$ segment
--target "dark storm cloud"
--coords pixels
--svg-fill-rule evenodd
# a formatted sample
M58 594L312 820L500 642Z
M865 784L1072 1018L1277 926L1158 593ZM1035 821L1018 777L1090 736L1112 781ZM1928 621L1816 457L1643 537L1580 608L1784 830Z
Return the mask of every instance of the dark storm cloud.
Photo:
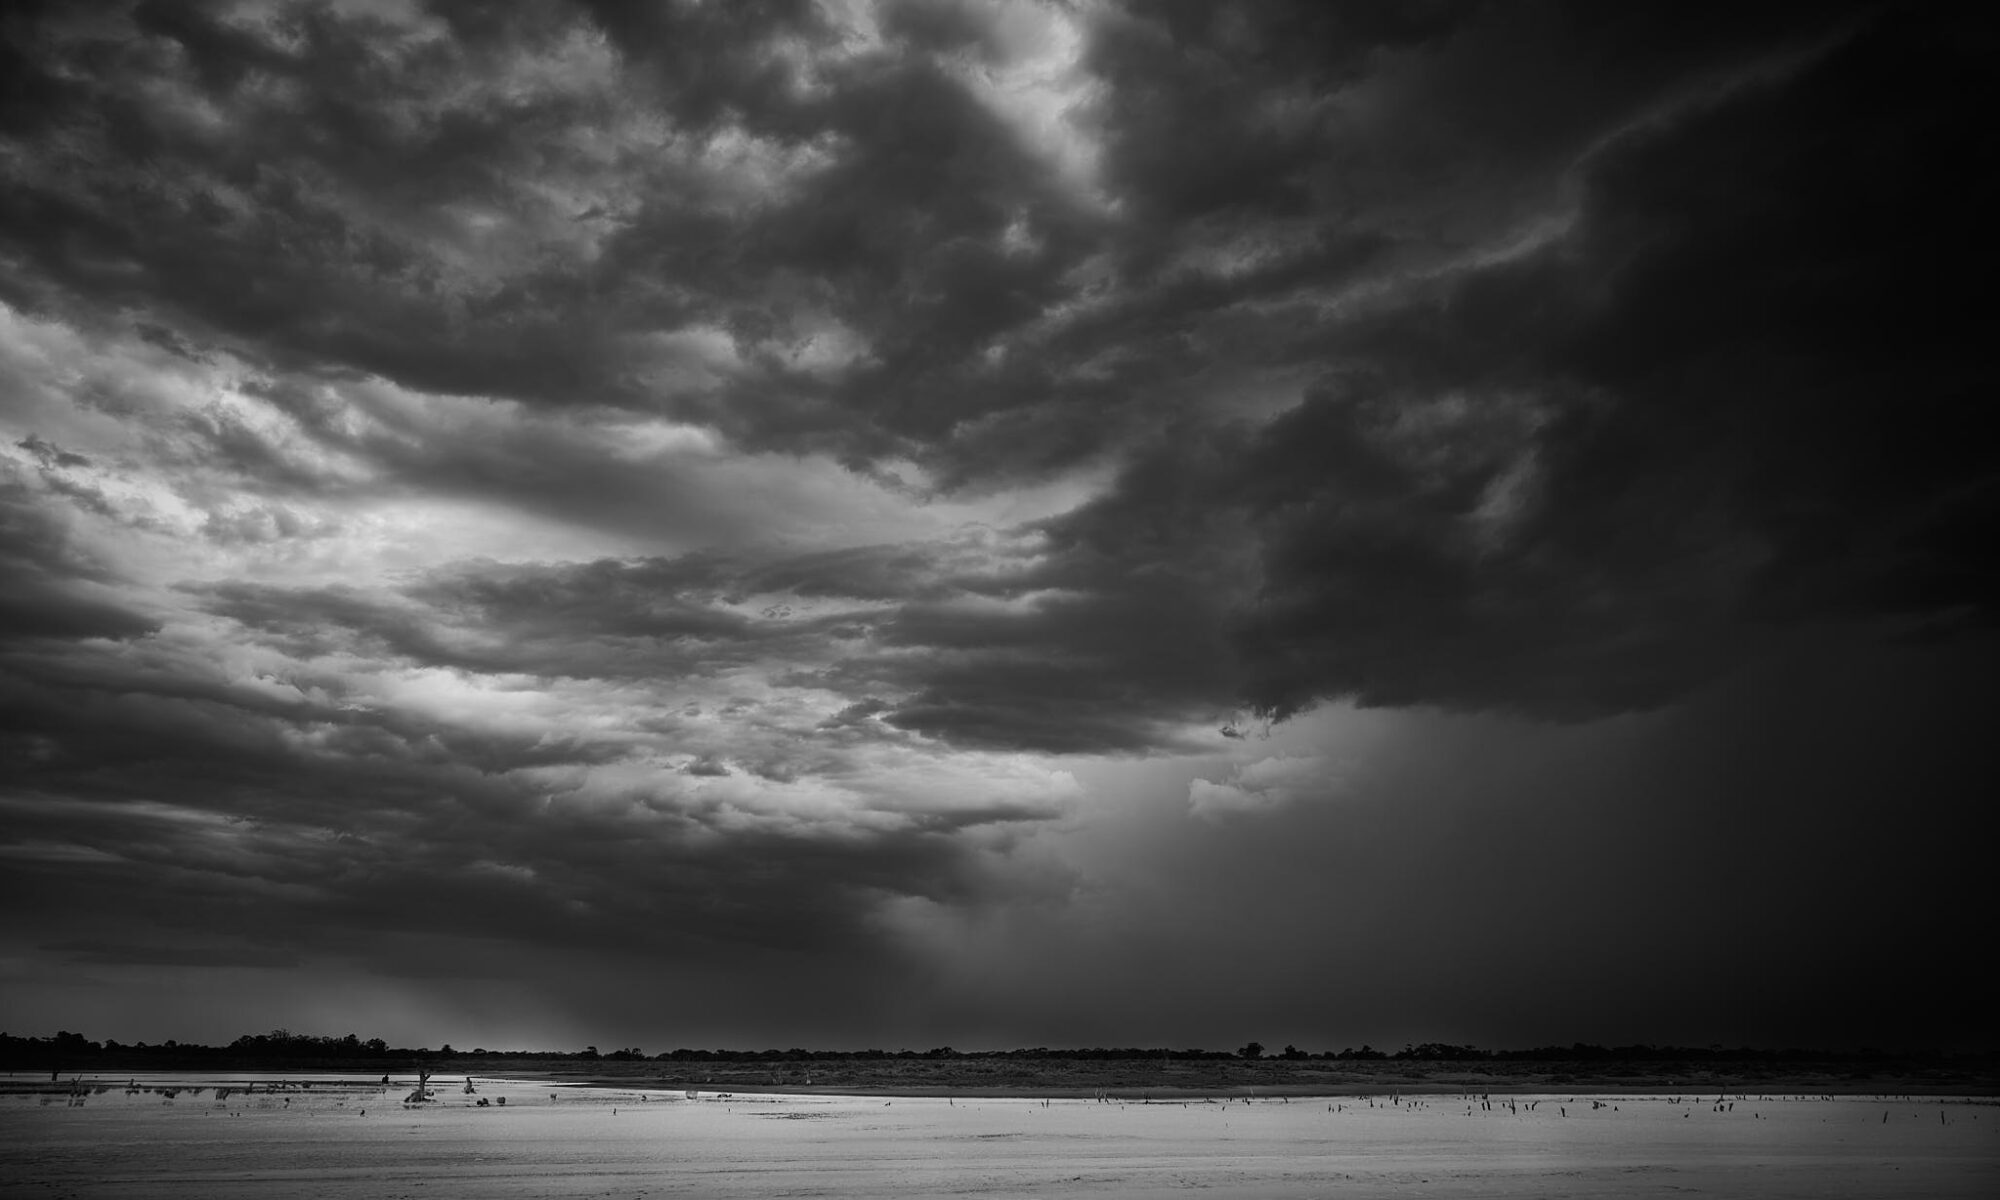
M385 653L418 665L599 679L711 676L726 670L761 667L780 685L831 689L857 698L844 712L881 717L880 724L835 719L828 727L914 730L968 746L1070 751L1145 749L1175 720L1225 715L1213 698L1228 687L1230 664L1216 598L1229 556L1217 552L1199 571L1185 562L1065 562L1061 568L969 562L963 547L923 544L873 547L754 563L714 556L539 566L464 563L429 575L392 598L370 598L344 588L302 590L240 584L217 585L202 592L203 606L293 654ZM1094 570L1133 574L1127 584L1088 576Z
M149 5L14 25L12 43L54 100L21 114L32 159L13 181L6 225L26 307L117 304L206 331L276 366L372 371L419 390L661 410L710 424L746 444L931 459L951 477L1048 468L1095 454L1200 396L1188 378L1264 369L1266 333L1242 309L1307 286L1355 282L1365 268L1492 232L1466 212L1542 202L1551 158L1658 82L1660 63L1588 62L1589 30L1538 16L1546 59L1581 62L1552 83L1508 65L1519 53L1506 24L1475 12L1171 7L1089 18L1071 71L1084 116L1052 142L966 83L1048 53L978 7L895 6L881 15L881 46L840 57L853 37L807 6L531 8L502 19L471 5L438 9L452 36L328 9L231 25L200 9ZM722 365L646 342L664 330L727 329L737 358ZM855 343L840 370L810 370L796 360L833 319ZM1532 103L1534 147L1490 123ZM1206 252L1236 259L1225 280L1188 260ZM560 231L582 213L606 221L601 238ZM776 178L727 179L758 155ZM1414 144L1397 131L1421 115L1428 135ZM1340 105L1345 88L1365 99L1366 120ZM578 197L561 211L537 187Z
M228 582L192 590L205 611L236 621L251 635L299 657L344 652L391 658L419 666L585 679L694 678L768 661L795 662L865 631L851 625L877 616L867 607L799 617L784 602L738 607L759 591L763 570L718 556L696 555L673 559L533 565L466 562L428 573L393 594L372 594L349 587L296 588ZM801 596L841 598L812 577L828 556L812 555L801 565L781 563L772 570ZM883 557L921 554L919 549L881 548Z
M101 303L126 304L238 338L281 362L326 362L372 370L424 387L450 391L547 390L577 385L585 334L542 301L552 281L533 278L468 300L483 307L488 334L457 339L437 296L439 263L420 248L431 206L490 195L529 151L522 141L564 119L568 101L423 111L427 88L470 68L447 43L415 44L378 23L317 9L255 28L222 25L201 9L142 4L122 24L108 11L62 14L15 36L43 80L61 76L68 62L95 67L49 88L60 98L23 118L35 137L92 143L100 153L41 155L37 177L11 189L6 219L12 254L41 277L23 296L60 305L64 291ZM202 105L231 114L226 137L203 125L197 113ZM149 104L140 94L148 86L171 99ZM126 171L143 160L154 170Z
M9 463L0 463L0 587L0 643L26 639L132 638L157 628L155 620L123 601L112 587L115 576L72 542L60 518L39 501L38 491ZM86 464L85 458L31 437L22 445L38 459L43 487L60 468Z
M284 950L241 947L173 947L106 943L101 941L69 941L44 944L40 950L64 956L69 961L83 964L162 965L205 967L295 967L302 961L297 955Z
M972 746L1021 747L1053 752L1133 751L1178 737L1168 730L1176 722L1226 716L1216 697L1226 695L1233 667L1219 633L1219 600L1200 579L1146 572L1148 564L1127 559L1088 591L1043 593L1028 589L999 617L979 605L906 605L880 632L886 646L905 652L846 662L838 670L859 676L859 686L879 691L885 683L901 684L903 699L881 718L889 724Z
M1621 134L1577 166L1582 204L1568 233L1520 257L1452 274L1379 311L1322 329L1312 350L1331 369L1297 406L1259 430L1223 429L1201 447L1165 446L1106 498L1051 524L1052 535L1112 546L1179 541L1168 557L1203 562L1213 547L1200 526L1234 517L1254 546L1255 595L1227 616L1249 703L1281 715L1324 695L1575 715L1663 702L1736 660L1771 627L1830 620L1990 622L1996 460L1968 431L1978 391L1974 295L1992 264L1972 247L1993 197L1989 134L1978 123L1979 66L1953 51L1950 30L1893 18L1841 43L1785 79L1748 81ZM1144 552L1118 551L1093 571L1088 591L1137 567ZM1897 79L1886 95L1860 81Z
M339 836L249 816L200 822L181 816L71 811L65 820L10 808L8 905L28 929L89 928L128 914L124 935L203 935L285 943L295 954L351 956L365 965L400 970L392 956L372 953L387 933L504 938L527 947L709 953L726 946L868 952L880 939L872 915L885 898L920 897L942 904L971 902L1001 886L958 834L970 826L1040 816L1011 805L870 837L839 840L803 833L715 831L696 813L677 827L627 814L592 821L508 822L487 811L475 831L449 801L402 795L396 821L384 813L349 813ZM92 850L42 861L37 845L57 840ZM89 873L89 894L56 902L80 870ZM129 914L147 914L135 930Z
M994 798L939 811L797 812L755 807L754 796L675 786L648 769L613 790L583 788L582 768L618 763L618 749L541 730L513 733L361 702L335 678L303 672L258 686L205 679L199 663L167 661L169 649L104 649L37 659L12 654L0 699L10 791L4 802L9 907L28 927L63 930L146 911L162 930L282 942L298 953L336 952L384 967L374 950L384 930L478 937L499 929L524 944L667 949L725 945L866 949L874 908L890 896L962 903L999 887L987 840L966 833L1047 819L1056 810L1033 798ZM728 779L713 759L698 759L690 773L698 783ZM81 869L94 881L78 896L64 881Z
M558 568L528 579L517 569L498 579L479 579L463 569L448 580L430 582L412 593L429 604L365 595L350 588L293 589L232 583L208 588L202 600L207 611L233 619L291 653L310 656L350 649L372 656L385 655L421 665L471 670L601 678L635 674L708 672L746 659L751 632L749 619L660 590L639 596L597 593L590 583L615 584L623 564L602 563L580 568Z
M401 593L224 583L183 589L208 612L238 625L238 645L268 645L286 655L252 678L230 677L198 644L172 637L54 651L30 643L7 654L0 703L10 790L6 817L10 909L46 929L113 920L117 912L154 911L162 929L284 940L300 952L339 953L398 973L408 968L378 937L385 929L462 938L501 929L526 944L696 950L731 945L865 951L877 941L872 914L889 897L961 903L1001 887L988 854L1007 825L1045 821L1061 810L1036 795L972 794L943 807L812 805L794 813L751 794L684 787L640 752L693 721L662 713L645 722L648 741L604 739L539 720L524 729L391 702L343 664L625 680L699 676L785 650L815 622L729 611L754 570L697 555L686 559L529 568L470 562L427 574ZM731 758L768 780L865 779L865 771L801 736L780 758L742 736L761 721L744 706L727 752L698 751L678 773L696 784L731 780ZM870 555L809 556L782 573L808 595ZM225 965L201 948L118 962ZM90 871L89 899L48 907L77 869ZM627 771L631 782L591 786L590 770ZM912 570L912 551L884 551L872 557Z
M963 382L953 365L988 334L1032 317L1057 294L1065 205L999 122L925 61L883 51L828 70L824 97L801 101L777 48L789 39L833 39L800 13L544 8L510 21L446 5L455 40L327 9L227 26L202 10L143 4L121 22L114 10L13 23L11 45L48 101L19 115L35 161L10 181L6 252L22 271L11 298L25 308L122 305L219 336L274 366L367 370L420 390L513 397L548 404L609 403L696 416L752 444L835 445L873 452L940 436L957 418L924 401L928 390ZM827 311L853 324L880 365L842 389L784 364ZM685 355L645 353L633 340L694 326L726 327L739 341L746 381L687 374ZM757 139L741 153L818 158L789 198L780 191L743 206L729 193L730 137ZM543 182L585 196L609 187L623 197L610 217L600 253L551 227L575 219L526 189ZM1021 206L1048 211L1040 236L1058 247L1018 257L991 246ZM638 97L661 134L620 142L623 96ZM473 213L501 231L489 237L466 223Z
M778 1001L744 996L784 969L828 981L828 1030L936 1001L990 1030L1108 965L1099 1011L1158 990L1158 969L1202 970L1177 1032L1240 1001L1238 970L1297 1018L1344 986L1349 1002L1447 1017L1445 967L1367 996L1336 957L1408 966L1427 944L1505 976L1509 954L1585 988L1564 950L1638 930L1618 976L1700 990L1705 931L1728 925L1728 964L1803 969L1834 943L1791 886L1862 869L1864 766L1925 753L1916 721L1871 759L1853 724L1834 767L1814 759L1808 706L1711 757L1676 720L1747 726L1718 681L1809 644L1815 671L1894 657L1884 694L1918 688L1993 625L1997 478L1989 442L1973 436L1995 149L1983 31L1947 11L1733 7L1725 16L1676 4L12 5L0 16L0 884L23 962L123 971L358 964L404 979L500 977L519 948L605 981L628 961L678 962L778 1021ZM1430 739L1398 766L1304 741L1254 761L1264 740L1340 739L1381 715L1324 703L1351 697ZM1687 909L1627 896L1581 912L1570 898L1612 883L1631 828L1661 848L1631 876L1711 889ZM1713 890L1756 873L1823 783L1839 793L1741 917ZM1454 914L1532 868L1534 926ZM1833 911L1887 941L1915 904ZM1293 952L1298 910L1328 914L1323 959ZM1941 795L1963 748L1909 777ZM1462 881L1389 908L1425 872Z
M19 118L36 155L7 222L30 286L188 319L273 362L374 371L410 387L561 403L638 403L706 421L744 443L914 454L951 480L1091 456L1164 425L1104 498L1044 526L1050 549L1020 573L979 582L915 547L794 556L718 585L887 605L793 624L784 637L861 640L811 672L851 696L897 695L885 724L990 746L1140 748L1161 722L1245 705L1283 715L1328 695L1577 715L1668 700L1738 656L1761 624L1898 615L1963 624L1990 610L1991 459L1966 437L1971 309L1955 299L1985 276L1971 236L1992 194L1973 117L1977 75L1944 17L1803 18L1777 7L1722 24L1635 11L1176 6L1097 14L1079 27L1096 182L1072 180L955 73L966 60L1001 71L1024 53L999 17L970 7L891 7L879 19L880 48L838 55L854 37L812 6L632 13L545 6L506 18L446 5L451 38L326 10L274 24L226 25L203 11L145 6L9 27L50 59L30 93L67 96ZM598 566L431 583L394 604L324 590L270 604L249 585L219 585L216 611L298 638L356 637L416 662L550 674L742 663L776 636L646 567ZM815 162L747 208L700 196L701 157L638 178L596 255L554 253L476 283L441 258L472 247L447 212L512 194L533 174L595 187L577 131L616 122L628 95L687 135L740 138ZM261 392L318 438L408 482L618 526L694 502L531 425L500 428L445 446L396 406L366 400L368 432L334 425L309 390L275 383ZM211 414L205 453L273 489L314 478L239 421ZM696 326L727 329L728 363L639 362L628 334ZM497 109L450 99L441 81L498 87L539 51L543 83ZM817 374L784 359L833 320L856 342L842 370ZM1231 388L1260 378L1297 399L1262 421L1232 414ZM140 84L213 106L227 139L182 112L139 104ZM216 539L250 541L286 524L279 511L211 520ZM626 94L594 89L582 64L619 71ZM116 178L140 153L182 169ZM1528 241L1493 252L1512 222ZM77 138L119 153L77 157Z
M1111 494L1047 524L1048 558L1011 584L1017 594L1066 589L1004 613L912 602L879 629L886 642L931 652L894 665L852 659L837 669L857 692L902 683L908 697L882 719L964 743L1056 749L1137 747L1155 735L1149 722L1226 698L1281 716L1327 696L1577 717L1663 703L1732 667L1782 627L1860 621L1877 637L1991 622L1996 460L1969 432L1979 383L1975 295L1991 268L1972 247L1994 194L1990 172L1964 179L1992 139L1977 123L1978 65L1953 54L1950 30L1888 18L1773 77L1723 78L1613 137L1574 167L1579 206L1567 231L1526 253L1413 286L1375 311L1322 324L1287 350L1326 371L1297 404L1264 427L1179 428L1124 473ZM1860 80L1903 79L1888 100Z

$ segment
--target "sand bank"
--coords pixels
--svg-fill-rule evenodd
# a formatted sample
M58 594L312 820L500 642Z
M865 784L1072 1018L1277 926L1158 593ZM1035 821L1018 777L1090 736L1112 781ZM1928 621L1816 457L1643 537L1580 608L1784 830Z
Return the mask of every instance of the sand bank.
M1789 1098L1603 1095L1512 1096L1490 1102L1448 1096L1101 1103L1086 1099L902 1098L664 1092L475 1078L469 1095L462 1074L432 1079L437 1103L406 1106L411 1077L301 1076L284 1079L238 1076L87 1080L77 1096L19 1076L0 1092L0 1195L11 1197L526 1197L1066 1195L1138 1197L1197 1187L1247 1197L1497 1196L1982 1197L2000 1194L2000 1106L1935 1098Z

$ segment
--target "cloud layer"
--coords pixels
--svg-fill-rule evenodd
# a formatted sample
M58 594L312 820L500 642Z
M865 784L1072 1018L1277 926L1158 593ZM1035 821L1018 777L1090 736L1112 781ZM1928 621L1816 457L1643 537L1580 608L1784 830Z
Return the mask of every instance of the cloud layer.
M1995 614L1996 458L1974 428L1993 178L1981 36L1956 14L1772 5L1701 18L1677 6L998 3L146 3L12 7L0 36L0 790L18 979L45 963L191 972L340 964L388 981L489 971L493 943L564 956L581 979L622 951L715 978L793 971L828 981L828 1037L897 1006L871 973L977 992L955 936L1010 965L1059 938L1047 914L1126 910L1152 876L1088 852L1107 823L1148 839L1309 827L1379 776L1339 732L1383 715L1584 739L1709 703L1750 663L1985 646ZM959 1028L1006 1027L960 995Z

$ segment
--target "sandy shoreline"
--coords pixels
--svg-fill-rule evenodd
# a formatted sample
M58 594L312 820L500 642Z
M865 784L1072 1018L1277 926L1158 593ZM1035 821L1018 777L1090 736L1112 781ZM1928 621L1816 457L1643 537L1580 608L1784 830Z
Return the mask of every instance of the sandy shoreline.
M1849 1081L1787 1080L1752 1087L1704 1082L1637 1081L1624 1084L1593 1080L1569 1088L1551 1087L1546 1081L1445 1083L1440 1081L1351 1083L1220 1083L1208 1086L1130 1083L1108 1086L1040 1081L1012 1084L919 1084L891 1082L858 1085L759 1082L692 1076L603 1075L586 1072L508 1071L481 1072L460 1070L433 1072L433 1091L448 1081L455 1090L470 1080L530 1089L545 1088L672 1096L687 1093L797 1099L877 1099L1102 1100L1138 1104L1212 1100L1347 1101L1403 1097L1415 1100L1481 1096L1519 1100L1550 1096L1651 1098L1745 1097L1770 1100L1911 1099L1948 1102L1989 1100L2000 1106L2000 1093L1986 1083L1948 1087L1888 1088ZM32 1095L66 1096L80 1088L100 1096L133 1084L149 1088L226 1086L237 1092L305 1084L413 1089L418 1074L402 1068L377 1074L335 1071L185 1071L65 1073L52 1078L39 1072L8 1072L0 1076L0 1097ZM455 1102L456 1096L439 1096L440 1102Z
M0 1095L0 1195L101 1197L694 1196L1150 1195L1197 1186L1242 1196L1644 1196L1704 1192L1737 1196L1983 1196L2000 1185L2000 1105L1962 1098L1779 1098L1569 1093L1480 1099L1459 1096L1207 1098L1142 1102L1082 1098L896 1097L667 1090L481 1076L454 1074L431 1080L437 1103L405 1105L413 1077L309 1076L186 1075L89 1082L69 1096L16 1077Z
M1679 1087L1652 1083L1607 1086L1597 1081L1568 1090L1530 1084L1367 1086L1332 1087L1321 1084L1231 1084L1212 1087L1129 1084L1106 1087L1047 1085L900 1086L892 1084L859 1087L720 1082L691 1084L662 1079L649 1086L670 1092L696 1086L705 1092L726 1091L744 1095L880 1098L1095 1099L1100 1093L1113 1100L1133 1103L1217 1099L1349 1100L1392 1095L1431 1099L1469 1095L1519 1098L1551 1095L1652 1097L1674 1095L1751 1094L1775 1098L1920 1096L1935 1099L1964 1100L1995 1099L1994 1088L1980 1086L1895 1092L1852 1084L1819 1088L1804 1086L1743 1088L1702 1084ZM611 1077L566 1078L545 1075L494 1076L523 1080L544 1079L600 1089L647 1087L644 1081Z

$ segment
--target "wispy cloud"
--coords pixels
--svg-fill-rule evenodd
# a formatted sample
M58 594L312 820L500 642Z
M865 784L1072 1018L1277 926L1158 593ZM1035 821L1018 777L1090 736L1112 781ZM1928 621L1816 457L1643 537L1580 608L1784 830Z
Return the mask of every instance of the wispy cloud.
M1239 766L1222 782L1197 777L1188 784L1188 806L1191 817L1219 822L1238 815L1252 815L1274 812L1286 806L1308 800L1335 800L1345 791L1349 783L1337 767L1321 755L1275 756Z

